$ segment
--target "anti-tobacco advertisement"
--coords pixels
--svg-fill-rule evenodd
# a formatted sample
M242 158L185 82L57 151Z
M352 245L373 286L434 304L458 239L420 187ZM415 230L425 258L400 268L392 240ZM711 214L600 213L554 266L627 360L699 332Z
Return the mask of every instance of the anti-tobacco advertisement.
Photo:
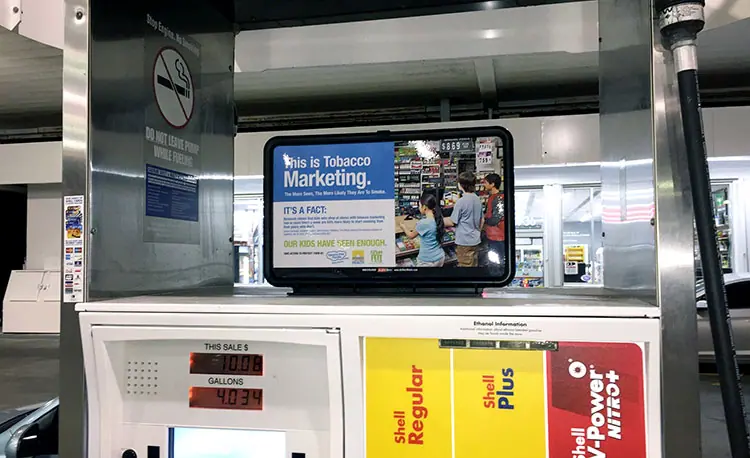
M273 230L279 239L274 241L274 267L344 267L391 264L395 256L395 242L391 234L394 223L394 190L393 143L380 143L349 145L314 145L277 147L274 152L273 206L276 216Z
M507 273L505 239L504 162L496 156L502 149L503 139L481 136L449 141L434 139L291 145L280 144L273 147L270 155L272 183L273 267L282 269L353 268L375 272L393 270L416 271L422 268L491 267L489 274L495 278Z

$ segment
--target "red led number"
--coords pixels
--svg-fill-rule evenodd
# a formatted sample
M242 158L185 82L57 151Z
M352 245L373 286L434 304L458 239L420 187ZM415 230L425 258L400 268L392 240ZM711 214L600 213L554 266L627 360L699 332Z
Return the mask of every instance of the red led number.
M224 388L202 387L192 387L190 390L190 397L189 401L190 407L197 408L222 409L255 410L263 410L263 391L260 389L244 389Z
M190 374L220 375L262 376L264 371L263 356L256 354L207 353L197 353L195 352L190 354Z

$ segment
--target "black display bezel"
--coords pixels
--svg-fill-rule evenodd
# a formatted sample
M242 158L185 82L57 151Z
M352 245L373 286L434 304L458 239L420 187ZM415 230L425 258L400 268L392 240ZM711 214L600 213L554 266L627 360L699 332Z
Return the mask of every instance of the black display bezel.
M503 287L511 283L515 275L515 265L514 208L513 137L508 130L499 126L445 129L431 130L383 131L359 134L335 134L280 136L271 138L264 147L264 222L263 267L266 280L274 286L297 288L328 286L352 288L373 288L384 289L409 287L420 288L463 288ZM492 274L489 268L483 267L450 269L438 268L389 268L384 272L373 272L373 267L321 268L273 268L273 217L273 185L274 149L280 146L295 146L333 144L435 140L468 137L499 137L503 140L504 206L505 210L506 272L502 278Z

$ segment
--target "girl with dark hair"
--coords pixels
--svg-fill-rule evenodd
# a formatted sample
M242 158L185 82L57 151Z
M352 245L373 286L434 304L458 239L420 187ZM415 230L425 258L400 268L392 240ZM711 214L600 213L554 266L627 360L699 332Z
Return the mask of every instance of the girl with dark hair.
M406 227L404 222L401 223L401 228L410 240L420 236L420 247L417 262L417 267L443 267L445 260L445 252L442 246L442 243L445 232L445 227L443 219L442 211L436 196L430 193L426 193L421 196L419 211L424 217L416 223L415 230L411 230Z

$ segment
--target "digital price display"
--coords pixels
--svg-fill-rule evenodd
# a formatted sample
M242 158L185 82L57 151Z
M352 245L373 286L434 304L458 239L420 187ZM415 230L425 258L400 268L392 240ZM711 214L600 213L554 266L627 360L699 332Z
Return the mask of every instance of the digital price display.
M194 352L190 354L190 374L217 375L258 376L263 376L263 356L256 354L205 353L196 353Z
M189 390L189 407L194 408L217 409L246 410L263 410L263 389L258 389L203 387L191 387Z

